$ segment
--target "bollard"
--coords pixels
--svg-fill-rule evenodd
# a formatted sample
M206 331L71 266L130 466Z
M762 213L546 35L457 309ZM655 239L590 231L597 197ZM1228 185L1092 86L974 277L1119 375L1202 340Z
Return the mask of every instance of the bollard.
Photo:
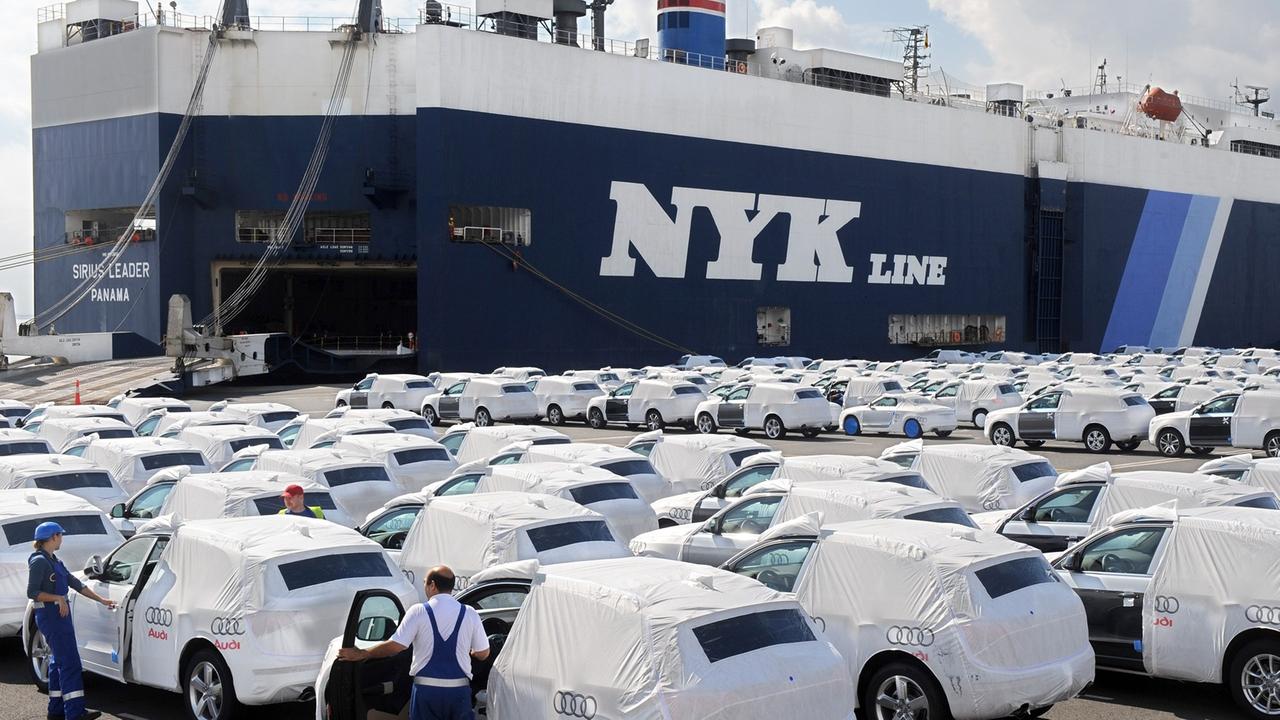
M74 404L79 405L81 404L80 382L77 378L75 381L75 387Z

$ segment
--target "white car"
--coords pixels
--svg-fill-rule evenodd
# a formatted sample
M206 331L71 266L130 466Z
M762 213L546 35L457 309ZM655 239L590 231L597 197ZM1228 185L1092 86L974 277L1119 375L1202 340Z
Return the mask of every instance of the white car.
M300 415L299 411L287 405L272 402L244 403L222 401L209 406L210 411L221 412L232 418L237 418L248 424L268 429L273 432L278 432L287 424Z
M263 428L246 425L206 425L186 428L179 433L177 439L190 445L202 453L211 467L219 468L229 462L236 453L248 447L260 446L265 449L283 449L283 444L278 436Z
M293 517L245 517L183 522L175 527L160 520L148 525L81 577L87 588L120 604L117 611L69 596L83 670L127 684L146 685L182 694L187 716L204 720L231 720L242 707L309 700L333 629L341 626L351 611L352 597L371 589L385 590L407 603L418 595L377 545L338 524ZM47 673L48 647L29 614L24 625L24 647L40 683Z
M213 472L202 453L187 443L174 439L149 437L106 440L95 440L86 445L82 457L111 473L126 493L133 493L143 488L151 477L167 468L185 466L193 472Z
M1090 637L1099 667L1199 683L1223 683L1245 717L1261 720L1276 717L1278 687L1274 667L1280 652L1274 610L1280 597L1280 574L1268 571L1268 558L1280 557L1280 512L1234 507L1179 509L1157 507L1128 513L1064 553L1054 564L1061 578L1085 600Z
M1188 411L1164 413L1152 420L1149 427L1149 440L1161 454L1167 457L1179 457L1189 448L1197 454L1208 454L1218 447L1227 447L1264 450L1269 457L1280 457L1280 391L1258 391L1222 394Z
M553 429L539 426L514 426L478 427L469 422L452 426L439 438L440 444L446 447L461 465L488 458L509 445L519 442L528 442L533 445L567 444L572 440L563 433Z
M989 533L961 527L893 519L833 524L763 541L730 560L723 567L795 597L845 657L848 684L859 689L862 717L877 719L952 718L970 720L1039 716L1051 705L1071 699L1094 679L1094 655L1089 645L1084 607L1036 551ZM911 588L910 592L885 592L885 588Z
M102 439L136 438L136 433L130 425L114 418L98 417L80 417L78 418L55 418L32 424L36 426L36 435L45 440L59 452L64 452L77 440L91 436Z
M515 463L560 462L575 463L594 466L627 480L648 503L665 496L669 489L669 484L646 457L631 450L601 443L567 443L535 444L529 441L523 441L504 448L488 460L487 465L496 466Z
M385 465L399 491L403 493L420 491L428 485L448 478L457 469L457 462L444 446L433 440L415 435L396 433L392 434L373 434L345 435L333 447L337 450L362 454Z
M666 489L661 493L662 497L683 493L707 490L736 470L748 458L761 453L773 452L769 446L751 439L735 436L707 435L668 435L661 432L649 432L638 435L627 445L627 449L647 457L650 463L667 483Z
M247 424L242 416L225 412L207 411L194 411L186 413L169 414L165 411L159 411L150 415L135 426L135 431L138 436L175 437L184 429L198 426Z
M339 391L335 398L335 408L347 407L357 409L404 409L417 412L426 396L439 390L427 377L410 374L373 374L368 375L350 388Z
M970 512L1014 509L1036 498L1053 487L1059 473L1044 457L1013 448L964 443L927 445L919 441L912 441L887 448L879 458L919 472L934 492L958 502Z
M615 538L624 544L637 535L657 528L657 518L652 508L640 496L634 487L627 479L598 467L576 463L549 462L491 466L486 475L478 480L474 493L510 491L550 495L574 502L601 514L606 520Z
M981 428L985 425L988 414L992 411L1022 405L1023 399L1009 379L971 379L948 383L932 394L932 402L951 407L957 418L963 418L969 421L977 428Z
M1018 440L1036 448L1048 440L1082 442L1091 453L1109 452L1113 443L1122 451L1133 451L1147 436L1147 432L1155 411L1141 395L1117 389L1077 385L1048 391L1017 407L990 412L983 433L992 444L1012 447Z
M453 383L440 392L426 396L421 407L421 415L430 425L436 425L443 421L474 422L477 427L486 427L498 422L534 421L538 416L537 401L533 393L525 383L507 377L477 376Z
M357 453L332 449L308 450L267 450L260 452L252 469L288 473L304 477L328 489L338 507L354 518L361 518L400 493L384 464Z
M33 433L23 429L0 427L0 456L9 456L39 454L55 454L55 448L46 440L37 436Z
M16 636L22 627L28 604L27 592L28 566L36 526L47 521L57 522L65 531L63 543L57 555L69 569L81 567L92 556L108 552L123 540L120 534L109 522L101 510L85 500L63 492L38 489L0 489L0 530L4 546L0 550L0 637Z
M209 474L191 474L175 483L165 499L159 514L176 516L186 520L263 516L277 516L286 507L282 495L287 486L296 484L303 488L306 507L320 507L326 520L351 528L356 527L357 521L337 506L328 489L305 478L285 473L262 471L246 471Z
M1158 415L1178 411L1188 411L1207 401L1238 387L1228 383L1194 381L1188 382L1161 383L1157 389L1145 395Z
M711 396L696 407L694 419L697 430L703 434L715 433L721 426L743 434L753 429L761 429L769 439L781 439L790 431L798 431L806 437L816 437L830 422L830 407L822 392L816 388L789 383L762 382L738 386L722 397Z
M928 485L919 474L889 462L862 456L836 455L810 455L785 457L778 453L769 452L755 455L744 461L738 469L708 489L665 497L653 502L652 506L658 516L659 527L688 523L702 523L750 490L768 481L781 479L794 483L832 480L859 480L873 482L892 482L928 491Z
M845 409L868 404L873 400L885 395L904 394L905 390L899 379L880 375L852 377L848 379L843 388L833 400L839 403Z
M1266 490L1280 496L1280 458L1254 458L1250 453L1213 459L1203 464L1197 469L1198 473L1218 476L1240 481L1252 486Z
M866 433L889 434L900 434L910 438L919 438L932 431L937 437L947 438L957 427L956 411L950 407L916 396L904 394L888 394L875 399L865 405L848 407L841 412L837 425L848 435L857 435Z
M1138 471L1115 474L1108 463L1103 463L1060 476L1053 489L1024 506L1012 511L999 511L978 514L973 517L980 526L1048 553L1059 552L1100 528L1115 514L1173 501L1181 508L1216 506L1235 506L1280 509L1276 497L1271 491L1233 480L1196 473L1157 471Z
M45 490L65 492L83 499L103 511L108 511L116 504L125 500L127 496L121 487L107 470L81 458L62 455L19 455L0 457L0 489L36 488Z
M595 381L581 377L561 375L543 377L530 381L538 406L538 415L552 425L562 425L569 419L585 421L589 404L592 398L605 395L605 391Z
M148 416L160 411L171 413L182 413L191 412L192 408L188 403L177 398L165 397L120 397L109 401L108 405L117 409L131 426L135 426Z
M619 373L607 368L603 368L599 370L567 370L562 373L563 376L586 381L594 382L605 392L611 391L622 384L623 380Z
M436 430L423 418L413 411L401 409L362 409L336 408L327 414L325 418L341 418L379 421L391 426L397 433L414 435L433 440L439 436Z
M700 564L719 565L760 540L764 534L775 535L795 524L806 525L816 518L817 524L894 517L955 524L970 528L977 527L959 505L928 491L896 484L853 480L840 480L796 484L774 481L757 487L704 522L665 527L633 538L629 546L636 556L660 557Z
M520 560L538 559L542 564L630 556L626 546L616 539L603 516L574 502L556 497L519 492L492 492L478 494L423 498L424 502L404 540L398 563L413 583L420 583L430 568L442 564L453 569L460 589L467 587L471 576L495 565Z
M32 407L26 403L9 399L0 399L0 428L6 427L11 428L15 428L19 426L21 420L31 413Z
M300 415L278 431L278 436L286 448L311 449L330 447L343 437L350 435L394 434L396 430L388 424L379 420L342 417L313 419L306 415Z
M645 379L624 383L607 395L596 397L589 402L587 421L590 426L598 429L606 427L610 423L619 423L634 426L644 425L651 430L660 430L668 424L692 425L695 411L706 396L702 386L680 380Z
M546 372L540 368L530 366L518 367L499 367L494 370L492 375L509 378L525 382L546 376Z
M45 404L37 406L19 421L18 425L32 432L38 432L39 424L49 419L62 418L105 417L125 422L123 414L107 405L88 404L78 405L61 405Z

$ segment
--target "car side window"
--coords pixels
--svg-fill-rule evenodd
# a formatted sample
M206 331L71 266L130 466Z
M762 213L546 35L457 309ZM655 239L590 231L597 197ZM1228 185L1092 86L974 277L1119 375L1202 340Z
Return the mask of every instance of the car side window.
M1232 395L1215 399L1203 405L1197 414L1229 414L1234 412L1239 396Z
M746 400L751 391L750 387L745 388L739 388L728 395L727 401L733 401Z
M1166 529L1162 527L1136 527L1117 531L1095 541L1083 550L1080 567L1083 572L1148 575L1154 558Z
M366 378L357 383L354 389L358 391L365 391L369 390L372 386L374 381L372 378Z
M950 385L939 389L935 397L944 398L956 397L959 385Z
M1088 522L1090 514L1102 488L1097 485L1083 485L1076 487L1070 487L1057 492L1039 502L1035 508L1034 515L1034 522L1064 522L1081 523Z
M465 437L465 433L454 433L439 438L438 442L442 445L452 454L456 455Z
M154 518L160 511L167 497L173 489L173 483L162 483L146 489L135 498L130 510L131 517L146 519Z
M898 405L898 399L890 397L883 397L871 403L871 407L892 407Z
M419 507L405 507L391 511L376 519L370 524L364 534L387 549L401 549L405 538L419 512Z
M1153 399L1172 399L1177 398L1182 391L1184 386L1178 385L1173 387L1167 388L1155 394Z
M1061 393L1050 393L1034 400L1027 404L1026 410L1052 410L1058 408L1062 397Z
M136 429L136 433L140 436L149 436L153 433L161 418L161 416L157 416L144 420Z
M738 560L730 570L738 574L755 579L773 590L781 592L792 592L797 578L808 555L814 544L813 540L794 540L767 546L750 553Z
M627 446L628 449L641 455L647 457L650 455L656 443L652 442L640 442L642 443L637 443Z
M466 382L459 382L449 387L444 394L447 396L457 396L461 395L466 386Z
M490 610L513 609L522 607L523 603L528 596L528 590L517 590L507 586L494 587L490 592L477 591L468 595L467 604L478 610Z
M769 496L743 502L725 513L720 526L722 533L747 533L758 534L764 532L769 526L782 500L782 496Z
M725 488L725 498L740 497L747 490L771 478L776 470L776 465L765 465L760 467L755 467L738 473L726 481Z
M613 396L620 398L629 397L633 392L635 385L631 383L620 386L614 391Z
M144 537L131 539L120 546L110 555L105 564L103 572L98 579L103 582L115 584L133 584L137 579L143 566L151 552L155 537Z
M504 454L498 455L490 460L489 465L502 465L519 463L522 453L506 453Z
M454 479L441 486L435 493L438 496L442 496L472 494L479 480L484 475L480 474L467 474Z

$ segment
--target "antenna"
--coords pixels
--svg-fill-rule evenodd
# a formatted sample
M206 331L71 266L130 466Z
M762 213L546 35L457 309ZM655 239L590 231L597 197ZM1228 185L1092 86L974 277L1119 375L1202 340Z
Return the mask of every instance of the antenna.
M903 59L904 75L904 84L909 87L913 93L919 92L919 84L921 79L927 77L930 66L928 62L929 56L928 25L908 27L894 28L888 30L894 41L903 45L904 49Z
M1101 64L1097 66L1097 72L1091 94L1106 94L1108 91L1108 79L1106 71L1107 61L1104 57Z

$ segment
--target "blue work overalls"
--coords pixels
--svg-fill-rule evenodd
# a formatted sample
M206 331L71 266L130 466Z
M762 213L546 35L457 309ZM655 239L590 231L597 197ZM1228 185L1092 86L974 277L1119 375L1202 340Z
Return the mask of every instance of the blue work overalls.
M457 660L457 646L461 626L466 616L466 606L460 606L457 620L450 637L446 640L440 634L432 608L427 604L425 608L431 624L433 636L433 648L431 657L423 668L416 673L412 690L410 716L411 720L472 720L474 716L471 699L470 680Z
M35 614L36 625L45 638L51 653L48 669L48 685L49 691L48 716L65 716L66 720L75 720L85 714L85 705L81 663L71 615L61 617L56 603L36 603ZM69 591L68 572L64 564L55 557L47 556L52 561L54 590L53 594L66 597ZM35 552L32 558L43 555Z

